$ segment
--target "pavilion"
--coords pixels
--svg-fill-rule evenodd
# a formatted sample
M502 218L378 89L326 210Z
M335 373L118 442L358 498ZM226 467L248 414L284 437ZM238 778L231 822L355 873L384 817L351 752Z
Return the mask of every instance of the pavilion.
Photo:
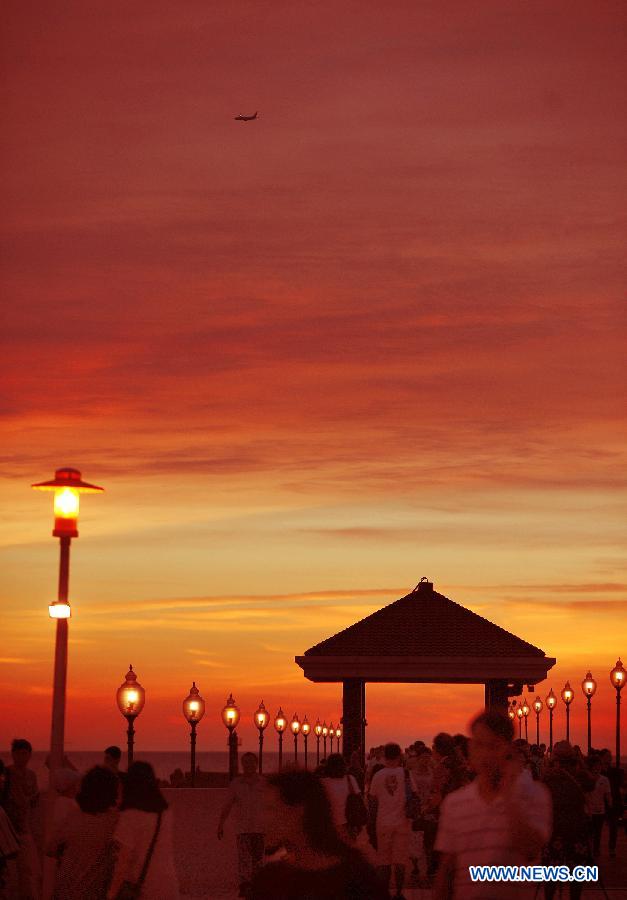
M532 692L537 683L543 681L556 661L538 648L435 591L432 583L423 578L412 592L307 650L304 655L294 659L312 682L343 682L343 752L346 758L356 749L364 756L366 717L365 686L367 682L392 683L426 683L485 684L485 707L507 710L508 698L520 694L525 683Z

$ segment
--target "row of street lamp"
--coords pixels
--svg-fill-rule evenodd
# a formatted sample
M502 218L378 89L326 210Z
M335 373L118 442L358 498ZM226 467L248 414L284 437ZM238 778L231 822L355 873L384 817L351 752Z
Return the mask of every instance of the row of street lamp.
M340 726L328 725L318 719L312 728L306 715L301 722L296 712L289 723L280 707L272 723L278 735L278 767L281 772L283 764L283 737L289 726L294 742L294 763L298 765L298 737L302 734L304 747L304 767L308 770L308 739L312 729L316 739L316 766L320 761L320 744L322 740L324 758L327 754L327 740L332 753L336 740L339 753L342 730ZM136 674L131 664L124 681L116 693L116 701L121 714L127 719L127 754L129 767L133 761L135 721L143 709L145 702L145 690L137 680ZM196 763L196 727L205 714L205 702L200 693L194 681L182 705L184 717L190 725L191 758L190 763L191 787L195 787ZM229 778L235 777L238 769L238 740L236 730L240 720L240 710L230 693L222 712L222 720L229 733L228 741L229 751ZM262 700L252 718L259 733L259 772L263 772L263 755L264 733L270 722L270 716Z
M620 693L627 679L627 673L619 657L609 676L610 682L616 691L616 765L620 767ZM589 670L580 685L587 704L587 748L589 754L592 746L591 717L591 701L597 689L597 683ZM508 706L508 715L513 720L518 719L519 727L519 737L522 738L522 726L524 720L525 740L528 740L528 719L531 709L525 697L519 706L514 698ZM559 694L566 707L566 741L570 741L570 707L576 695L568 680ZM558 701L552 687L544 700L549 711L549 750L553 748L553 713ZM536 743L540 744L540 714L544 706L542 699L537 695L532 705L536 715Z

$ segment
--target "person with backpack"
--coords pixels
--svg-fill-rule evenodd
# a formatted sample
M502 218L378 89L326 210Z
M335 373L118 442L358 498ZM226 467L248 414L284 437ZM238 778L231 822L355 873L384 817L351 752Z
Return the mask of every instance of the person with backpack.
M338 753L329 754L325 771L325 775L321 780L329 801L334 825L340 837L349 843L363 844L365 839L364 828L367 823L367 812L356 777L348 773L345 761L342 755Z

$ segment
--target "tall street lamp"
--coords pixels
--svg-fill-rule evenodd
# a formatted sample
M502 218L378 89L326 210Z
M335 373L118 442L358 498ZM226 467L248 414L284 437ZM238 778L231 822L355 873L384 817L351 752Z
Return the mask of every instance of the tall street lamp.
M229 754L229 780L233 780L236 776L238 771L238 742L236 730L240 717L240 710L230 693L222 712L223 723L229 732L228 742Z
M126 719L128 724L127 733L127 768L133 763L135 726L134 721L142 711L145 701L145 690L137 680L136 674L131 664L123 683L116 692L116 702L121 713Z
M570 706L574 698L574 693L568 680L561 692L562 699L566 706L566 741L570 743Z
M323 731L323 727L318 718L314 727L314 731L316 738L316 765L319 766L320 762L320 739Z
M530 708L527 701L526 697L525 697L521 708L524 719L525 727L525 739L528 743L528 717L530 712Z
M280 707L274 721L274 726L279 738L279 752L278 769L280 773L282 770L283 744L283 734L287 726L287 721Z
M254 715L254 722L259 732L259 764L258 769L260 775L263 771L262 757L263 751L264 732L269 723L269 715L262 700Z
M512 699L508 707L508 716L513 722L516 718L516 714L515 710L516 704L516 700Z
M324 760L327 756L327 738L329 730L328 726L326 725L326 721L324 721L322 727L323 746L323 750Z
M534 700L533 707L536 714L536 744L539 748L540 742L540 714L543 708L543 701L538 694Z
M592 742L591 737L591 700L595 693L597 688L597 684L590 671L588 671L582 683L582 692L586 698L587 706L587 749L588 755L590 755Z
M522 726L523 714L522 707L518 707L517 712L518 721L519 727L519 740L522 739Z
M294 738L294 762L296 766L298 763L298 735L300 731L301 725L298 717L295 712L290 725Z
M336 728L335 733L337 741L337 752L340 753L340 739L342 735L342 731L340 726L338 725Z
M621 765L620 746L620 704L621 700L620 693L625 683L626 679L627 673L619 657L615 666L610 673L610 680L612 685L616 691L616 768L620 769Z
M306 715L305 715L301 724L301 732L303 736L304 746L304 762L305 770L308 771L308 737L311 730L311 727Z
M553 746L553 714L557 703L557 699L551 687L549 694L545 698L546 705L549 710L549 752L552 752Z
M55 471L55 479L31 485L34 489L54 492L54 508L55 522L52 534L60 539L60 556L57 600L49 605L49 614L56 622L51 734L50 767L51 771L63 766L68 644L68 620L71 614L68 596L69 588L70 549L71 539L78 537L79 494L103 492L104 488L82 481L81 472L73 468L65 467Z
M196 727L205 714L205 700L200 696L199 691L193 681L189 694L183 702L183 714L185 718L190 725L190 735L191 753L190 764L191 788L195 788L196 766Z

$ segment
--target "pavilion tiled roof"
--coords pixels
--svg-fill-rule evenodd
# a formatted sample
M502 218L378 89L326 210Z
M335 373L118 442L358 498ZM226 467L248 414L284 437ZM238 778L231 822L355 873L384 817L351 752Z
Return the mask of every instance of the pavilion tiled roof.
M305 651L305 657L405 657L505 657L546 657L543 651L434 590L431 583L422 581L414 591Z

